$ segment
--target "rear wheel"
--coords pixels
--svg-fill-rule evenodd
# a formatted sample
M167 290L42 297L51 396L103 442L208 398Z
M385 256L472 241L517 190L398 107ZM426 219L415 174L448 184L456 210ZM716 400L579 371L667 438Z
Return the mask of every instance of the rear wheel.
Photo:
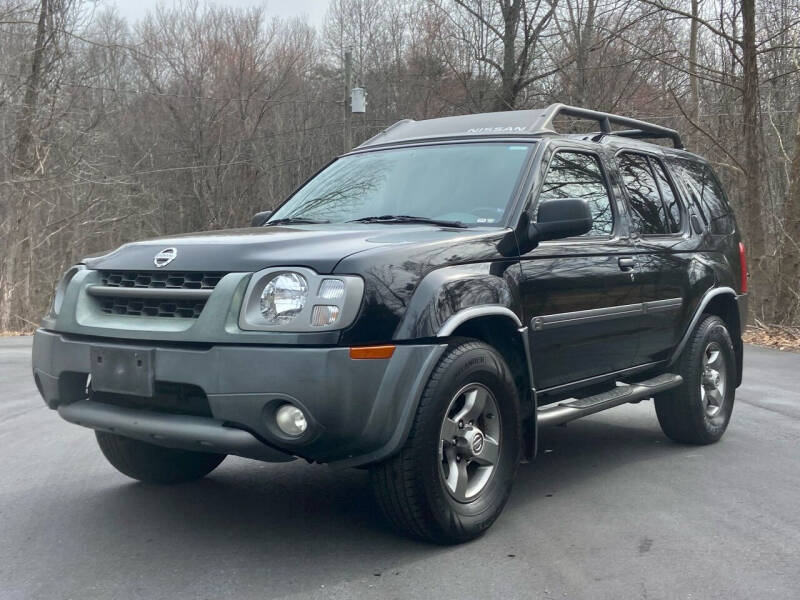
M684 381L680 386L655 397L655 406L659 422L665 434L674 441L692 444L709 444L719 440L727 428L733 409L736 380L736 364L734 350L726 325L718 316L708 315L701 320L678 361L679 371Z
M226 455L172 449L101 431L95 431L97 442L106 459L119 471L125 475L143 482L158 484L175 484L200 479L215 469L224 459Z
M486 530L499 515L509 497L520 454L520 423L517 393L513 378L504 360L492 347L478 341L468 341L451 347L434 370L421 399L409 438L397 455L371 468L371 479L379 505L391 523L400 531L413 537L439 543L459 543L475 538Z

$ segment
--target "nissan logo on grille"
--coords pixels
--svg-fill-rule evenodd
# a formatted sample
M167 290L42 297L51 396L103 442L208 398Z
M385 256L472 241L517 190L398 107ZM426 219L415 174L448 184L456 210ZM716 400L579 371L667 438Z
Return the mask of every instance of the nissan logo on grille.
M154 258L154 263L156 267L163 267L167 265L175 259L177 255L177 251L175 247L171 247L163 250L157 253Z

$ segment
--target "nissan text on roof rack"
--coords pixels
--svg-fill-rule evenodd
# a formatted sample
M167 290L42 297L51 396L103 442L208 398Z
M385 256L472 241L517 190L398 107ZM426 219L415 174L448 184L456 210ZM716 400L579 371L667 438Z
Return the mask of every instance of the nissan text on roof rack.
M110 253L86 259L67 271L34 339L33 374L44 401L66 421L94 429L102 454L122 473L145 482L172 484L205 477L230 454L274 463L301 458L338 468L367 467L378 503L389 521L404 534L440 543L459 543L480 535L501 515L522 458L535 458L540 430L624 404L653 398L658 420L666 436L680 443L707 444L720 440L729 422L742 372L742 327L746 312L747 270L736 221L717 177L706 160L683 150L678 132L629 118L563 105L543 109L399 122L328 165L274 211L257 214L250 228L184 235L127 244ZM557 117L588 119L599 124L598 133L559 135L552 124ZM649 142L654 139L669 140L673 148Z

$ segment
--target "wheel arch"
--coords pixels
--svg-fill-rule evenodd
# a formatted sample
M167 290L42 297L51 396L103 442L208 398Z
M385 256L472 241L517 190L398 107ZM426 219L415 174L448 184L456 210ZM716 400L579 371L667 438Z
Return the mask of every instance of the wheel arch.
M679 344L674 351L670 361L670 365L677 361L690 336L702 319L703 315L711 314L719 317L727 326L734 348L737 371L737 387L741 384L743 359L742 328L742 323L736 292L731 287L720 287L712 289L705 294Z
M728 293L715 295L705 307L703 311L706 314L711 314L719 317L724 321L729 331L734 348L736 364L737 379L736 383L737 387L741 384L742 378L743 354L742 331L742 324L740 319L740 315L735 295Z
M439 336L454 341L460 338L469 338L479 340L494 348L503 358L511 371L518 393L520 404L521 420L523 424L533 423L536 408L534 387L527 333L527 328L523 327L516 314L504 307L490 307L486 306L463 310L451 317L443 326ZM526 441L527 454L532 455L531 448L535 448L535 426L530 430L530 439Z
M520 268L517 263L505 261L471 263L441 268L428 273L418 285L393 336L393 340L412 340L447 336L464 322L476 317L491 314L504 314L520 328L521 301L517 283Z

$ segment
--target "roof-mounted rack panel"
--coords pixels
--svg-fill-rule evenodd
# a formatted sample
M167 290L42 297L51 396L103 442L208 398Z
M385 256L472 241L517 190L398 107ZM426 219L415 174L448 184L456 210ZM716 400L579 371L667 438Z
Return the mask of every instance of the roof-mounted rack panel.
M601 132L587 135L593 136L614 135L642 139L670 138L676 148L684 148L679 134L674 130L627 117L561 104L553 104L544 109L522 110L452 116L418 121L406 119L396 123L361 144L359 148L372 147L419 141L473 138L540 136L544 134L555 134L554 121L561 116L573 117L598 122ZM631 128L619 131L612 131L612 125Z
M638 139L671 139L676 149L684 149L680 134L675 130L636 119L608 113L561 104L552 104L545 109L542 119L537 125L537 129L555 131L552 121L561 116L568 116L597 122L601 130L600 135L613 135ZM612 131L612 124L630 127L630 130Z

